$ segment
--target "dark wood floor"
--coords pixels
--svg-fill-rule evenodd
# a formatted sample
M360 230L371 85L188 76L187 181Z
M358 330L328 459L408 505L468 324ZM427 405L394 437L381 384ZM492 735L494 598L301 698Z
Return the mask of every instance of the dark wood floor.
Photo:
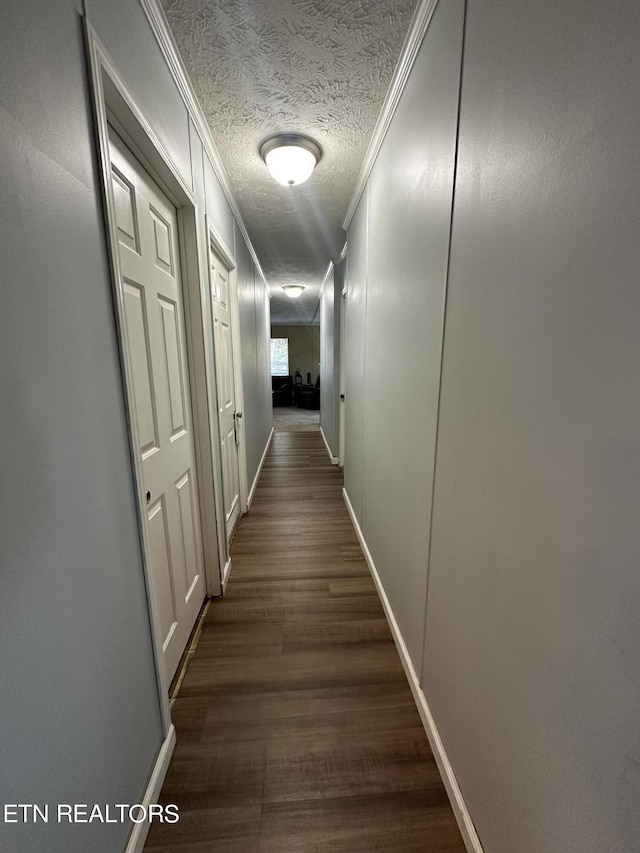
M232 548L233 570L226 597L211 603L198 647L171 713L177 730L177 744L160 800L179 804L181 819L177 825L153 824L145 850L223 853L446 853L462 853L464 847L372 581L343 502L341 470L329 463L319 432L275 432L250 513L242 521Z

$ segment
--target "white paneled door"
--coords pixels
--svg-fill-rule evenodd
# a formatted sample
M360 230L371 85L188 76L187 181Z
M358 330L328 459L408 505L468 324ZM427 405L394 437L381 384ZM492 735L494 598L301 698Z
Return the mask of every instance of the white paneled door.
M241 413L236 411L236 399L233 352L230 277L228 268L211 247L210 252L210 280L213 322L220 435L222 460L224 501L227 536L230 538L240 516L241 508L238 448Z
M122 324L129 355L132 402L135 413L137 450L141 459L147 522L152 593L159 619L167 681L174 675L204 599L205 589L187 361L175 208L115 133L110 132L110 146L124 316Z

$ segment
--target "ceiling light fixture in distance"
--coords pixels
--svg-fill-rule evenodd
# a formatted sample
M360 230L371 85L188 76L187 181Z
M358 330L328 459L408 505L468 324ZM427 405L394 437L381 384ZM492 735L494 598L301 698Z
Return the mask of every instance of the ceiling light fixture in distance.
M301 294L304 291L305 287L301 285L286 285L282 287L286 294L286 295L292 298L298 298Z
M263 142L260 148L260 155L265 162L272 176L279 183L286 186L293 186L302 183L308 179L312 173L321 156L320 146L310 138L296 133L287 133L273 136Z

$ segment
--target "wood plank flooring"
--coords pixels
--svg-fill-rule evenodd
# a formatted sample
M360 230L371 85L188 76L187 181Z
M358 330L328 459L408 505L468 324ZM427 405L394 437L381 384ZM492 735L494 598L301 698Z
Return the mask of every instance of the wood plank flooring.
M226 596L211 603L198 646L172 710L178 740L160 801L179 804L181 818L177 825L153 824L144 850L207 853L462 853L464 847L370 575L343 502L341 470L330 464L319 432L275 432L250 513L243 518L232 548L233 568Z

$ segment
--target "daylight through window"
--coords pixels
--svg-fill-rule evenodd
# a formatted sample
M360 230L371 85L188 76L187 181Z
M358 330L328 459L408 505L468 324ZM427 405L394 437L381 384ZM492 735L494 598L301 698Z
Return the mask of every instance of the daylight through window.
M289 376L288 339L289 338L271 338L271 376Z

